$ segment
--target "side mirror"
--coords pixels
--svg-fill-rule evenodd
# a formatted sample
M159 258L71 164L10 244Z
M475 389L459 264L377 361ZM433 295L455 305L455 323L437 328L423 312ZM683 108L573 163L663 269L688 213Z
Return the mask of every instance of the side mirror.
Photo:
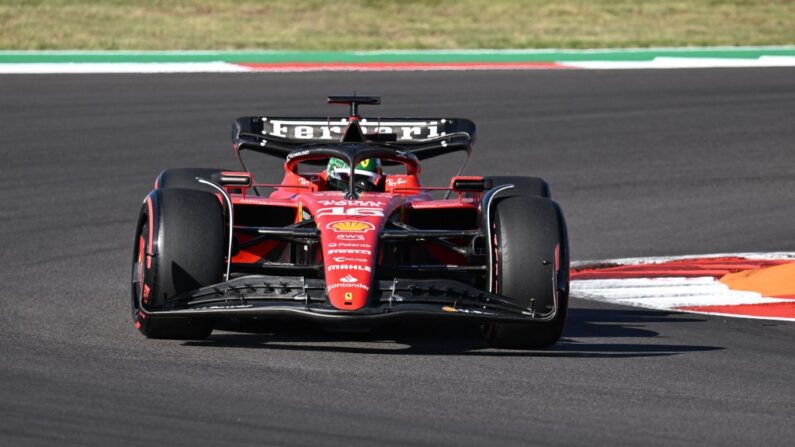
M477 192L487 191L493 187L493 183L491 179L485 179L481 177L454 177L452 180L452 189L456 191Z
M246 172L223 172L219 174L215 174L211 176L211 181L224 187L252 187L253 181L251 174Z

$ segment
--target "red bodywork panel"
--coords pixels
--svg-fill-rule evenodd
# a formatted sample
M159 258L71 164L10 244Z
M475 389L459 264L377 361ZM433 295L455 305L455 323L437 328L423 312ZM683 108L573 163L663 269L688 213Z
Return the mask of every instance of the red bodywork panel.
M375 270L378 250L378 236L386 219L406 198L389 194L362 194L358 200L345 200L342 192L326 192L300 196L308 212L314 216L317 227L320 231L327 291L330 303L336 308L355 310L365 306Z
M416 174L385 176L385 192L362 192L357 200L346 200L342 191L324 191L326 185L324 173L300 174L287 170L281 186L252 183L257 186L270 186L276 189L267 197L246 194L246 189L227 187L234 206L291 207L295 209L295 222L302 221L305 212L311 215L320 234L320 249L328 297L331 305L340 310L357 310L365 306L374 280L374 274L379 264L379 234L390 217L404 209L441 209L462 208L477 209L480 202L479 194L454 193L454 198L443 200L434 200L421 186ZM279 245L279 241L267 240L239 251L232 258L233 263L259 263L268 253ZM425 250L432 255L448 262L462 262L456 255L432 244L425 244ZM252 236L240 234L235 236L241 242L251 241ZM251 175L241 171L229 175ZM427 188L447 190L452 188Z

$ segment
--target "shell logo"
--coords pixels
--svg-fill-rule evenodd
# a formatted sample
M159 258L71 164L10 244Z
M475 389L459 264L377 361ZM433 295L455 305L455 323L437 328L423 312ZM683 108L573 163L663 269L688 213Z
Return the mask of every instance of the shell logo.
M336 232L364 232L376 229L373 225L367 222L347 220L343 221L340 221L329 223L326 228L330 229Z

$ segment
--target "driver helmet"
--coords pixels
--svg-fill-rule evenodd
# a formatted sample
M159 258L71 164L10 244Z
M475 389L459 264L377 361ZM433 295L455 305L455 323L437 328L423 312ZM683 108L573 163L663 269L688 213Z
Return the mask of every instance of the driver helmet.
M382 173L381 162L379 158L372 158L361 161L356 167L354 171L355 179L355 187L357 191L374 191L379 187ZM335 158L331 158L326 169L327 178L330 189L345 191L348 189L350 171L350 167L343 160Z

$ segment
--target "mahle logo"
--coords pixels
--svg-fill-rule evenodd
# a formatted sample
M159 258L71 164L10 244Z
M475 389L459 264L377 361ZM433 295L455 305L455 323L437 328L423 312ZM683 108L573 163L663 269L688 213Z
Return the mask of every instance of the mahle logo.
M357 221L338 221L327 224L327 228L332 230L336 232L364 232L374 230L375 227L371 224L367 222Z

